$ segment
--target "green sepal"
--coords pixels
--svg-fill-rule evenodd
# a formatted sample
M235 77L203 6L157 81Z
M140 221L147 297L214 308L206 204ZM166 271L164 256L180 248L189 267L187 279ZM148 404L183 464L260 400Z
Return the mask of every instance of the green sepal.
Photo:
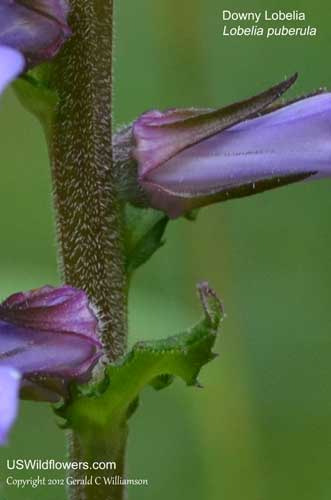
M149 385L158 390L162 389L170 385L175 376L179 377L189 386L201 387L198 381L198 376L202 367L217 356L212 351L223 314L222 306L215 293L207 284L203 283L197 287L204 312L204 318L196 325L183 333L161 340L136 343L130 352L117 362L108 366L105 371L105 378L99 383L92 386L76 387L69 402L56 411L58 415L65 419L67 427L82 431L90 427L107 427L107 425L123 425L136 409L138 405L140 392Z
M145 263L164 243L163 236L169 220L167 216L162 212L151 209L145 209L137 208L127 203L125 215L126 219L125 243L126 265L126 269L129 275L136 269Z

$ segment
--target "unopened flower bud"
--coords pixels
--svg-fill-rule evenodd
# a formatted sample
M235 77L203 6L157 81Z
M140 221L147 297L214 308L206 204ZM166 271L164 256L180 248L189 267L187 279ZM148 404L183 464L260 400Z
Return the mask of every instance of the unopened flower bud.
M131 153L132 162L123 163L131 173L128 178L134 173L138 187L136 194L130 201L164 211L171 219L186 214L192 210L220 201L250 195L308 178L313 179L331 176L331 93L321 93L271 110L270 105L295 82L295 76L288 80L255 97L218 110L187 109L162 112L154 111L144 113L133 125L131 132L128 128L118 136L119 152L114 156L120 160L125 137L132 133ZM124 178L125 167L120 178ZM128 194L135 192L130 188Z
M98 321L94 311L89 304L86 293L66 285L58 288L46 286L40 289L12 295L0 305L0 422L0 443L5 442L7 433L16 415L18 391L20 389L21 397L28 399L56 402L67 395L68 384L73 381L81 382L88 380L96 363L102 354L102 348L97 336Z

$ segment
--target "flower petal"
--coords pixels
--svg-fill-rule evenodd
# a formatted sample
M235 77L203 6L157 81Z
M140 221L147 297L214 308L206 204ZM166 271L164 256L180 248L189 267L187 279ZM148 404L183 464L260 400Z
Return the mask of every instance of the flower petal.
M310 176L314 179L331 175L331 93L324 93L294 103L259 117L245 121L200 142L181 152L144 176L143 187L149 194L153 206L167 212L170 216L175 217L187 210L220 200L240 196L239 186L251 186L248 193L246 189L245 195L254 194L259 188L259 182L272 181L267 188L276 187L282 184L282 179L297 180Z
M65 285L60 287L45 286L35 290L13 294L0 305L0 319L7 320L20 326L46 331L70 332L75 333L89 337L98 344L97 330L98 324L95 312L89 302L85 292L70 286Z
M88 362L88 367L95 364L96 359L98 359L97 352L101 345L89 337L70 332L50 331L46 331L21 327L11 323L0 321L0 366L8 364L18 370L25 375L33 374L54 375L66 378L76 378L83 374L86 369L85 363Z
M9 431L16 418L18 407L18 399L20 383L21 378L19 372L10 367L2 366L4 367L0 367L0 445L6 444Z
M66 382L73 379L81 381L89 377L94 366L101 355L101 345L97 337L98 322L95 313L90 306L86 295L83 291L67 286L56 288L47 286L40 289L24 293L15 294L8 298L0 307L0 367L9 365L19 371L30 384L30 389L39 384L44 395L47 391L54 392L55 385L60 390L55 392L62 396L67 386Z
M23 71L25 64L24 58L21 53L14 49L0 45L0 95L4 90L7 85L8 85Z
M71 33L66 21L68 10L68 3L64 0L1 0L0 7L0 44L8 46L16 49L23 53L29 65L34 65L55 56L59 49Z

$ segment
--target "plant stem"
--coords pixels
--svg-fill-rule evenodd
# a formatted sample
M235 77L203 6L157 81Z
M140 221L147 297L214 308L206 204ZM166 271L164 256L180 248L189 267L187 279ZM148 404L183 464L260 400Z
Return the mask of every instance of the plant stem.
M55 65L54 74L55 85L59 95L59 101L52 131L51 147L55 203L62 270L66 282L85 290L100 312L103 320L103 340L109 359L114 360L124 352L126 341L126 286L122 242L122 215L113 180L112 161L111 101L112 93L112 0L73 0L71 4L71 15L69 20L73 35L62 51Z
M69 446L70 456L75 460L81 462L89 462L91 469L82 471L80 470L72 471L68 477L67 482L72 483L77 482L76 485L69 485L69 493L72 499L104 500L123 499L124 489L117 478L123 478L125 470L125 465L124 461L127 432L127 427L120 428L116 425L116 434L110 429L104 430L98 429L94 430L90 429L87 433L82 436L76 433L69 435ZM116 469L104 469L101 467L112 466L111 462L116 463ZM93 462L97 462L97 468L101 465L100 469L93 469Z
M112 160L112 46L113 0L72 0L69 23L74 34L62 50L54 65L53 82L58 93L59 99L51 129L50 146L55 208L62 271L65 282L85 290L101 315L102 323L101 337L109 361L115 360L125 351L127 331L127 285L124 264L122 236L123 229L121 205L118 201L113 179ZM108 476L119 475L124 471L126 432L121 432L116 437L110 423L109 433L100 428L93 429L93 435L85 430L76 431L71 435L69 448L70 460L116 461L118 465L117 471L107 471ZM106 500L121 500L124 494L123 487L103 487L73 486L70 490L71 498L77 500L93 500L99 498ZM76 477L84 477L87 471L75 471Z

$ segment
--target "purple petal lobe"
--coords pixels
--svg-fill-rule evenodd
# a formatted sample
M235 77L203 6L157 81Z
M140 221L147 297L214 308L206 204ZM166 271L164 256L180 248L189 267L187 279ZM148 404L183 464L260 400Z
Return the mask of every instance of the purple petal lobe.
M0 369L0 445L6 444L9 431L16 418L18 407L18 401L20 382L21 376L16 370L10 367L2 366Z
M176 217L186 211L222 199L237 197L237 187L251 185L250 194L254 194L260 183L273 179L272 187L283 184L282 179L297 180L313 175L313 179L330 176L331 170L331 93L324 93L294 103L259 117L248 120L233 126L182 151L161 165L145 174L141 182L150 199L153 207L166 211L171 217Z
M13 295L0 305L0 366L9 365L19 371L29 383L24 384L26 394L35 392L36 386L40 385L41 391L40 399L45 399L45 395L50 391L62 396L66 388L66 382L74 379L82 381L88 378L95 364L101 355L101 345L97 337L98 322L94 312L89 304L86 294L82 291L68 286L57 288L46 286L40 289Z
M1 0L0 5L0 44L12 47L23 53L27 60L29 65L34 65L54 57L65 41L71 33L66 21L68 13L68 3L64 0Z
M4 91L5 87L11 83L23 70L25 65L24 57L18 51L11 48L0 45L0 94Z

